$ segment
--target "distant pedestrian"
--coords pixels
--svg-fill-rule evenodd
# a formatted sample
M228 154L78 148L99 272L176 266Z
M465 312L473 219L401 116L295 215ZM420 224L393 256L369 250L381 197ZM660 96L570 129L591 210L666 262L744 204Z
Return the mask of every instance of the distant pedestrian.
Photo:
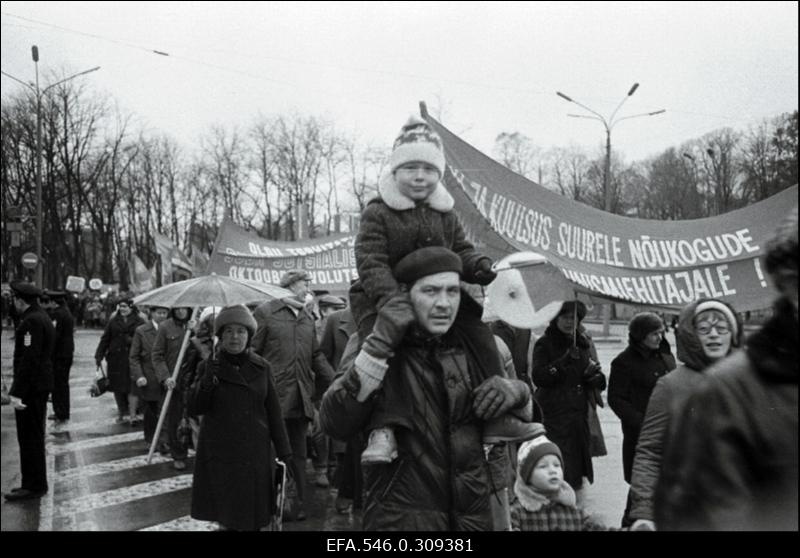
M511 522L514 531L588 531L607 530L605 527L593 521L587 513L576 504L576 495L569 483L564 480L564 469L562 453L557 445L542 435L520 445L518 453L518 467L514 490L516 499L511 509Z
M159 326L168 317L169 309L161 306L149 306L148 311L149 317L145 323L137 327L135 331L129 355L130 376L139 391L139 395L144 405L143 422L144 438L148 448L151 443L156 429L163 399L166 391L162 384L159 380L152 362L152 350L156 339ZM167 451L168 447L166 430L162 429L160 436L160 441L157 449L163 453Z
M281 407L270 364L249 347L256 330L256 321L244 305L223 308L216 316L214 328L219 339L220 354L205 359L198 367L198 379L189 398L189 413L203 416L199 438L192 487L191 517L198 519L218 522L225 530L259 530L268 526L271 518L277 511L274 490L274 458L278 457L291 467L291 449L281 413Z
M727 355L740 346L743 336L742 326L737 319L734 309L723 301L715 299L701 299L686 306L680 313L678 333L676 337L677 358L681 364L673 371L658 379L649 399L635 450L635 455L631 471L630 506L629 516L634 529L654 528L653 505L656 486L662 467L664 448L675 422L685 411L686 400L706 382L706 372L710 365ZM683 474L678 471L664 472L669 476Z
M53 414L49 418L60 424L70 419L70 401L69 378L71 367L73 362L74 344L74 319L67 305L67 293L60 291L53 291L49 290L44 293L50 302L49 314L54 324L56 335L53 357L54 385L52 396Z
M45 445L45 425L48 393L53 389L53 373L52 358L55 341L55 330L49 317L39 306L38 300L42 293L40 289L29 283L17 282L11 284L14 298L13 302L21 321L15 332L15 344L13 358L13 382L9 393L15 413L17 436L20 452L21 485L5 494L5 500L12 501L39 498L48 491Z
M253 350L268 361L272 367L295 463L298 502L296 517L288 518L302 520L306 518L305 504L306 486L305 464L307 455L306 436L309 424L313 420L315 411L313 401L316 393L324 393L334 376L333 370L320 350L314 327L314 321L307 304L310 293L310 275L303 270L287 271L281 279L280 285L292 291L294 296L266 302L258 307L254 314L258 328L252 343Z
M665 334L665 326L661 317L652 312L642 312L634 316L629 324L629 345L612 362L609 376L608 399L609 406L620 419L623 433L622 455L623 463L623 475L626 482L630 484L635 451L650 396L658 380L676 367L676 362ZM629 527L632 523L629 516L631 498L629 493L622 521L622 527Z
M581 323L587 312L586 306L580 301L568 301L563 304L557 316L550 323L544 334L535 344L533 356L533 381L537 387L536 398L542 408L547 435L560 449L563 456L564 478L576 492L578 504L582 506L584 501L584 479L590 483L594 480L592 463L591 438L589 423L589 407L593 396L606 388L606 379L602 372L592 339Z
M116 313L106 326L95 353L96 366L100 367L104 358L107 364L107 374L116 403L118 412L118 423L130 422L135 424L138 399L132 389L132 381L130 377L129 356L134 334L137 328L144 323L135 308L132 299L124 299L119 302ZM125 415L130 415L129 419Z
M159 325L152 351L152 362L159 381L166 390L173 390L166 416L164 426L167 430L170 450L173 461L173 469L180 471L185 470L187 466L188 447L178 434L178 428L184 415L182 390L173 376L185 335L194 324L189 323L191 309L187 307L177 307L171 309L170 316Z
M798 531L798 341L798 214L796 205L766 247L764 265L779 294L774 306L774 314L762 329L748 338L746 348L716 362L708 372L708 382L691 396L666 448L655 503L656 524L660 530ZM725 321L708 319L697 323L697 329L710 332L726 326Z

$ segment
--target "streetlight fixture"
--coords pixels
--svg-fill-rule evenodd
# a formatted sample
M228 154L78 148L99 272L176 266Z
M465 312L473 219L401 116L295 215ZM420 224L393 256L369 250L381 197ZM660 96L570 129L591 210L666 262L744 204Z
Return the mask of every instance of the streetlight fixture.
M4 75L32 90L36 96L36 118L37 122L36 141L36 205L37 209L36 230L36 251L38 258L36 270L36 284L39 288L43 288L42 233L43 225L41 159L42 150L41 141L41 97L55 86L84 75L99 70L99 66L72 75L50 85L40 91L38 68L39 54L37 45L32 45L32 58L35 64L35 86L11 75L4 71L0 71Z
M606 148L605 161L603 175L604 207L605 211L612 212L612 200L610 184L611 131L616 124L624 120L645 116L651 116L665 113L665 109L644 113L626 116L615 120L615 116L627 99L635 93L639 86L639 83L634 83L607 120L597 112L567 95L559 91L555 93L568 102L573 103L590 112L593 116L577 114L568 114L569 117L598 120L604 125L606 132ZM610 307L605 305L603 315L603 335L608 337L610 330Z

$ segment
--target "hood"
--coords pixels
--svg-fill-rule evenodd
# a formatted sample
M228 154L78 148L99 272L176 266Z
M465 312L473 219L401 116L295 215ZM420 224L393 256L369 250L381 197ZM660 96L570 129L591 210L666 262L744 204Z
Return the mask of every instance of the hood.
M414 201L401 193L398 188L396 182L392 173L387 173L382 176L378 186L378 190L380 197L388 207L399 211L413 209L416 205ZM446 190L441 181L439 181L430 196L423 202L433 209L439 212L444 213L450 212L454 206L454 200L451 194Z
M679 316L678 329L676 333L677 359L687 366L698 371L703 370L713 362L704 352L700 341L694 329L693 320L697 306L702 303L711 300L723 303L731 309L737 320L737 334L732 340L732 349L741 346L743 335L743 326L740 319L731 305L717 299L710 299L704 298L696 301L684 307Z
M776 302L774 315L760 330L748 339L746 351L753 366L759 374L770 381L782 383L798 383L798 350L797 346L798 328L798 319L790 301L783 297Z

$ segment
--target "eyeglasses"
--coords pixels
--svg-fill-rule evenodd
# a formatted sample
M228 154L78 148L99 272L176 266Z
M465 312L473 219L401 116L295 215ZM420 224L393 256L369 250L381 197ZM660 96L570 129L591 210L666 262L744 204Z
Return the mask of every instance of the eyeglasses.
M728 334L731 330L727 323L718 322L711 324L705 322L697 325L695 328L696 333L700 335L706 335L710 333L713 328L721 335Z

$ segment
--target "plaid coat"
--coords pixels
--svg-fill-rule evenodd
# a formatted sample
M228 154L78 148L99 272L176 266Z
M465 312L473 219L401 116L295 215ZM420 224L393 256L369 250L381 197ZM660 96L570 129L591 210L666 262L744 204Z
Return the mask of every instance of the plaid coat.
M584 511L576 507L557 502L550 502L544 505L536 511L530 511L524 508L518 500L511 506L512 529L516 531L590 531L607 530L603 527L594 523Z

